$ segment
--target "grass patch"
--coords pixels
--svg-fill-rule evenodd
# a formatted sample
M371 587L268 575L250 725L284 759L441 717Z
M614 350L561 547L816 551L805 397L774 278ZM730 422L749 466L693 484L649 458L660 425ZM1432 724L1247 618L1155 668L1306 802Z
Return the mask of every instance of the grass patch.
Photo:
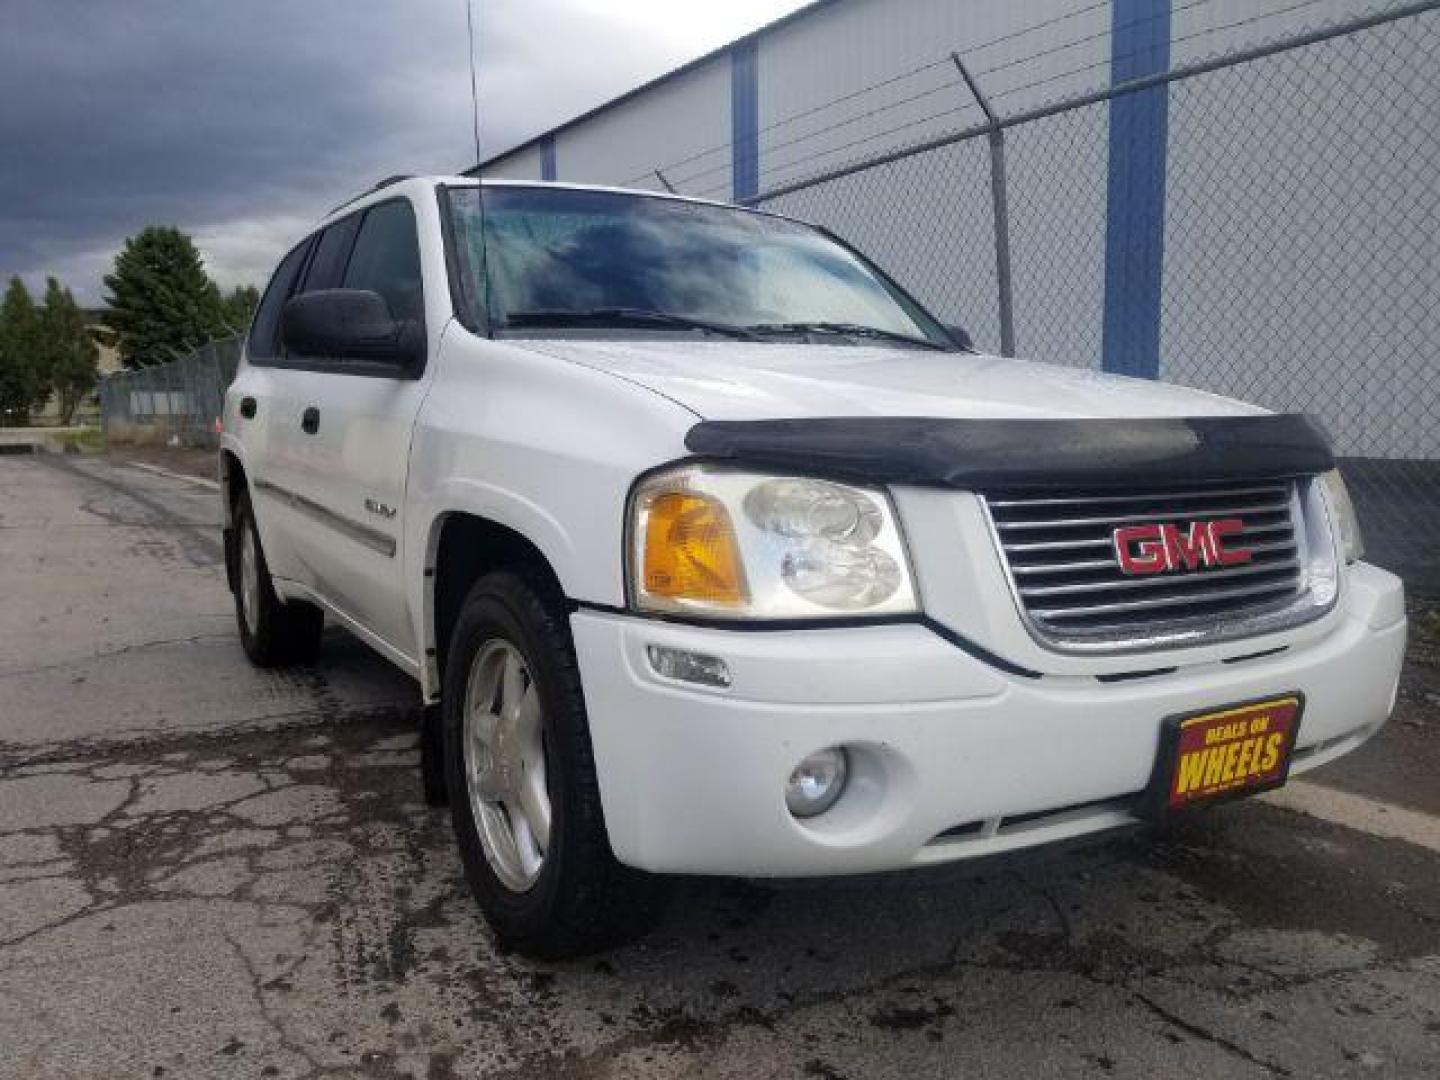
M98 428L88 428L81 431L61 437L59 441L62 452L69 454L100 454L105 452L107 448L107 441L104 431Z

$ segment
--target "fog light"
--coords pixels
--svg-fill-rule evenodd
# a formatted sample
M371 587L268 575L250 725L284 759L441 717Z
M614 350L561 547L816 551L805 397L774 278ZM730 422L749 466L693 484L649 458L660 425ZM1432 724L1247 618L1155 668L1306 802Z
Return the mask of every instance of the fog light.
M646 649L653 671L664 677L714 687L729 687L732 681L731 674L725 661L717 657L668 647L649 645Z
M808 756L793 771L786 785L786 805L792 815L798 818L808 818L816 816L831 808L844 790L848 773L848 761L846 753L842 748L829 748Z

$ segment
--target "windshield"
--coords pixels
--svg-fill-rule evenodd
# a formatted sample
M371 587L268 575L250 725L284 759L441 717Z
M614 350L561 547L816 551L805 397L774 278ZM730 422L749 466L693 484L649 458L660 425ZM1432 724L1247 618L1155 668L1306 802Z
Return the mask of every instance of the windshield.
M535 332L535 328L609 328L721 333L772 341L796 334L907 340L933 347L953 344L939 324L860 257L813 228L776 217L731 208L636 195L551 188L486 187L482 219L488 243L482 260L479 243L482 218L478 187L450 188L449 198L464 288L477 305L487 297L489 324L494 330ZM489 282L479 281L482 265Z

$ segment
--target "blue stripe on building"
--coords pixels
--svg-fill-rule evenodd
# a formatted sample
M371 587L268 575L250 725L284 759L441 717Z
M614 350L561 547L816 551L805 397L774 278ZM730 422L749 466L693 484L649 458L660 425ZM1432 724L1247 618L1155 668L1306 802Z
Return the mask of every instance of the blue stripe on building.
M731 101L732 109L732 190L734 200L738 202L752 198L759 193L759 103L757 42L753 38L735 45L731 51L732 71Z
M1110 105L1102 365L1105 371L1151 378L1158 378L1163 260L1168 113L1168 87L1163 85L1113 98ZM1111 85L1166 71L1170 63L1171 0L1113 0Z
M554 182L557 178L556 153L554 134L547 134L541 137L539 146L541 162L541 180L547 182Z

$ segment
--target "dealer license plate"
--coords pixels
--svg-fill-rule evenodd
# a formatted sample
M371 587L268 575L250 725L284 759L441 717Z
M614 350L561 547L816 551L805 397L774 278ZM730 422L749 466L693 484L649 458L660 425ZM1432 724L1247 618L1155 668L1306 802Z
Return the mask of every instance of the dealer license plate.
M1280 787L1286 782L1305 699L1299 692L1170 718L1164 722L1156 764L1147 799L1150 812L1155 816Z

